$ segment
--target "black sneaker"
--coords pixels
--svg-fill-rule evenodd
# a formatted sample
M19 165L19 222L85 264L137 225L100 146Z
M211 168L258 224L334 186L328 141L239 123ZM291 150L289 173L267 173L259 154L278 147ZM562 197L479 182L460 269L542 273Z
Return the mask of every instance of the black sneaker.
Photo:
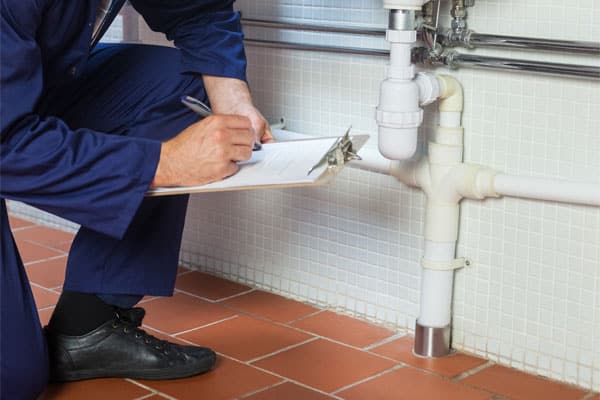
M50 363L50 379L55 382L112 377L158 380L188 377L209 371L215 366L216 356L211 349L194 346L184 346L157 339L139 328L145 313L144 309L138 307L129 309L116 309L114 318L89 333L79 336L63 335L44 327L48 344Z

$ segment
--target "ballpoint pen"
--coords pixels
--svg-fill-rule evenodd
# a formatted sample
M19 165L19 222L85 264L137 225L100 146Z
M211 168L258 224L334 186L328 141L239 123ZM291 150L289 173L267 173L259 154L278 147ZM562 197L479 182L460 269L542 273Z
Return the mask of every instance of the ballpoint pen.
M190 109L203 117L207 117L212 115L212 111L209 106L197 99L191 96L181 96L181 102ZM257 151L262 149L261 143L255 141L253 147L253 151Z

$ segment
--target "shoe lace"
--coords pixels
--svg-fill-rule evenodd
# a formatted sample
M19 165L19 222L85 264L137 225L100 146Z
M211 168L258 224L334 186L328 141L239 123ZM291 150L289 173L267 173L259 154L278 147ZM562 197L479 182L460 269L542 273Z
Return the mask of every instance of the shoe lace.
M115 307L115 318L113 319L112 326L115 329L122 327L125 334L133 334L135 338L141 340L146 344L168 355L170 352L178 350L178 345L164 340L159 339L140 328L143 319L145 315L145 310L140 307L136 307L128 309L119 308Z

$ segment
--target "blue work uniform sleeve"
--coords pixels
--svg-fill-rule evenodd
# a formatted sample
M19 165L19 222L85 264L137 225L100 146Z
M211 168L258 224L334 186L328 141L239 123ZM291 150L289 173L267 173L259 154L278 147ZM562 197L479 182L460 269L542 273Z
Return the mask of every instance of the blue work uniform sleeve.
M138 208L153 178L160 156L160 142L112 135L87 129L72 130L60 119L53 117L43 118L33 112L41 96L44 77L41 58L41 51L35 39L43 11L35 1L13 2L10 8L2 1L0 35L0 97L2 104L0 111L0 197L21 201L73 221L96 231L118 238L123 236Z
M130 2L134 7L144 18L152 30L165 33L168 39L174 41L175 46L181 50L185 72L195 73L246 80L246 60L243 44L243 37L239 14L233 10L233 0L226 1L220 0L131 0Z

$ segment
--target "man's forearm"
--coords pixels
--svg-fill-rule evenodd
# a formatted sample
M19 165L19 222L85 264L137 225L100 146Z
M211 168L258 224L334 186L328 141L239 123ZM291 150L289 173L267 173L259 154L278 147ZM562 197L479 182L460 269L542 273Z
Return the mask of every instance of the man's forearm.
M230 114L239 106L243 104L252 104L252 99L246 82L235 78L229 78L207 75L203 75L203 80L207 95L210 101L213 112L220 114Z

